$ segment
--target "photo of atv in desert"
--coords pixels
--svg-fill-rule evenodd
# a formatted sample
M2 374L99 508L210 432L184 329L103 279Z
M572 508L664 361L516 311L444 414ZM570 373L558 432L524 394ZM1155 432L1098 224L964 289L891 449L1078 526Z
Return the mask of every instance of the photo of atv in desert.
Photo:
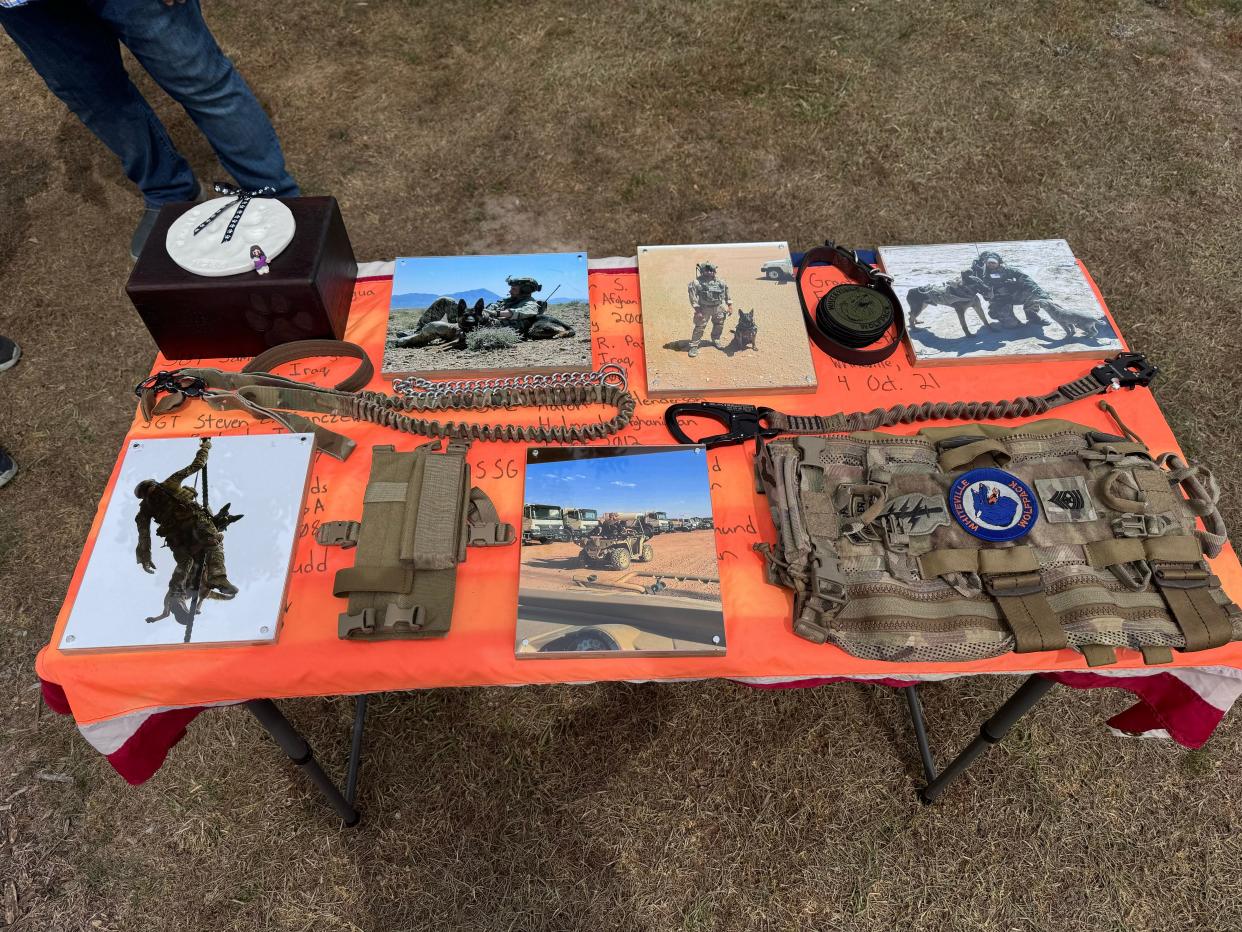
M579 559L582 566L614 570L623 570L629 567L631 562L648 563L654 559L654 548L650 540L650 532L645 515L624 516L614 512L605 514L591 534L582 538Z

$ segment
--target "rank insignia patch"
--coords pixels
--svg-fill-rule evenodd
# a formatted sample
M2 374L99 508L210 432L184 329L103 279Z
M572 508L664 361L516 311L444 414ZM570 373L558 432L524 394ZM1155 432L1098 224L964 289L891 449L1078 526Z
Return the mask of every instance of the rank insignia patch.
M949 508L955 520L971 535L987 541L1000 542L1013 540L1023 536L1031 530L1038 515L1035 492L1015 475L996 468L981 468L967 471L953 483L949 491Z
M1068 477L1064 478L1036 479L1034 483L1044 507L1045 519L1052 523L1078 522L1095 520L1098 516L1093 504L1085 479L1081 477Z

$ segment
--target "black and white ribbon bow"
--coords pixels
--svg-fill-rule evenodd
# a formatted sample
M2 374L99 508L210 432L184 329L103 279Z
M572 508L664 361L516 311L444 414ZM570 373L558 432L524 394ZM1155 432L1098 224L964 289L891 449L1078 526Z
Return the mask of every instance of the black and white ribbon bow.
M275 188L268 186L252 191L248 191L223 183L217 182L213 185L215 192L228 196L233 196L235 199L223 205L195 228L193 235L197 235L206 228L224 212L236 204L236 209L220 242L225 243L230 241L251 199L255 197L272 197L275 193Z

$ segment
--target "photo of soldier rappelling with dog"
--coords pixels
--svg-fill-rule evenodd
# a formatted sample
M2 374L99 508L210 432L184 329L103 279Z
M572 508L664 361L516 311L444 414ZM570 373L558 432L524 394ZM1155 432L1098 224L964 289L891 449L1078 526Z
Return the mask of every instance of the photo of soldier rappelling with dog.
M173 558L173 566L161 612L146 618L147 623L159 622L171 616L186 629L185 642L190 642L195 616L201 611L204 599L231 600L238 594L238 588L228 579L224 551L224 533L230 525L242 520L245 515L230 513L231 503L226 503L213 514L209 502L208 463L212 440L203 437L193 461L162 480L146 479L137 484L134 493L140 503L135 519L138 538L135 554L139 566L147 573L157 573L152 553L151 524L155 523L156 531ZM198 488L184 484L191 479Z

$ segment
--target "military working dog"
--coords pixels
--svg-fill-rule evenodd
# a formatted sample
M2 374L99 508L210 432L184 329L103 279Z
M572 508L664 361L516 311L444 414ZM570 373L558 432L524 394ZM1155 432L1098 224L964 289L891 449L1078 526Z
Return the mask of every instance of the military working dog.
M967 311L973 308L984 326L989 329L994 329L993 324L986 314L978 290L974 287L959 280L950 280L939 285L924 285L910 289L906 297L909 308L909 328L918 327L917 320L921 312L928 306L950 306L956 313L965 337L974 336L968 325L966 318Z
M732 333L731 341L725 348L726 355L731 356L740 351L747 349L757 351L756 341L758 329L754 319L755 310L747 311L739 309L739 320Z
M483 299L478 299L472 308L468 309L465 301L442 297L436 299L422 314L415 328L409 331L400 331L389 340L389 345L400 348L420 348L436 343L456 344L458 348L465 348L465 336L474 329L492 326L507 326L517 331L522 338L528 340L542 340L571 338L577 335L572 326L542 311L536 316L509 319L496 316L484 305Z

